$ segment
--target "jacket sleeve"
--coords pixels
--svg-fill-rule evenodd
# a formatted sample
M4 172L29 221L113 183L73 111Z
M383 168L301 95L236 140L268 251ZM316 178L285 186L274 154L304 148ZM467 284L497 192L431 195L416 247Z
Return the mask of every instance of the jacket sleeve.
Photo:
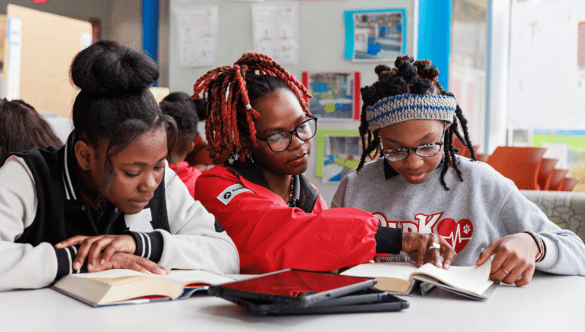
M537 206L522 195L512 183L512 188L504 204L500 213L500 226L504 228L499 232L503 234L512 234L521 232L528 230L539 233L546 247L546 256L542 261L536 264L536 269L549 273L567 275L576 275L585 276L585 246L583 242L576 234L569 230L562 229L548 219L546 215Z
M164 244L159 264L168 268L185 269L201 269L216 273L239 273L239 261L237 249L233 242L227 234L217 223L214 216L206 210L200 202L194 200L178 176L167 166L165 171L169 176L165 177L167 209L170 228L170 233L163 230L155 230L162 234Z
M196 187L196 196L218 220L234 241L240 254L240 265L242 273L263 273L288 268L325 271L335 270L343 267L366 262L374 257L376 246L375 236L378 225L377 219L367 212L353 208L324 210L313 213L306 213L300 209L288 207L280 197L264 187L249 184L245 187L239 177L223 167L217 167L206 172L199 177Z
M0 291L15 289L38 288L47 286L55 280L58 269L58 264L56 252L53 246L48 243L42 243L36 246L30 244L14 243L23 233L25 228L31 225L35 217L37 205L37 199L32 176L27 170L24 161L11 157L0 169L0 280Z

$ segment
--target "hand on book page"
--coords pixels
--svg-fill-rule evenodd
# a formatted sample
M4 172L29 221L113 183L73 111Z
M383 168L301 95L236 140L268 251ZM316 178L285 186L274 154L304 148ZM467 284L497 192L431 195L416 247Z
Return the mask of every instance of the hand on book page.
M129 269L148 274L153 273L153 274L164 275L169 274L171 271L145 258L131 254L121 252L117 252L108 260L102 264L101 262L94 266L93 271L89 272L97 272L114 269Z
M136 243L133 237L129 235L104 235L92 236L76 235L56 244L55 247L59 249L79 245L79 247L73 265L73 269L79 270L87 258L87 266L89 272L96 272L94 268L99 262L101 266L117 252L122 252L134 254L136 250Z
M444 238L436 234L431 233L403 232L402 248L417 264L420 268L424 263L433 262L436 267L441 268L448 269L455 258L457 254Z
M476 265L483 265L493 254L495 256L491 265L490 278L495 281L501 281L508 284L515 284L520 287L528 284L532 279L535 269L535 258L539 252L539 248L530 234L526 233L519 233L506 236L490 244L480 255Z

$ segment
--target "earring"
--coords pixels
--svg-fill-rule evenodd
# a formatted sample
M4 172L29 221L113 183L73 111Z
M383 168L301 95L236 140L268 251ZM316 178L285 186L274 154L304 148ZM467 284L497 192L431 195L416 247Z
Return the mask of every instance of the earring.
M228 159L228 163L231 165L233 165L234 161L239 159L239 149L238 151L237 147Z

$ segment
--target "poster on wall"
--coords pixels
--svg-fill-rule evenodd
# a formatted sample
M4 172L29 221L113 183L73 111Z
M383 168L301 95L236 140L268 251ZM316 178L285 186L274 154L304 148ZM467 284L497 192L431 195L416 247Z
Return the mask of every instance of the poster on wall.
M350 171L358 166L362 153L361 142L358 130L321 129L317 131L317 146L316 177L322 178L322 183L338 183Z
M252 20L253 42L253 48L255 52L266 54L273 58L277 62L283 64L296 64L298 61L298 5L294 2L284 2L282 3L272 3L252 4Z
M344 11L346 34L346 41L344 58L356 61L392 61L399 56L405 54L406 46L406 11L402 8L397 9Z
M312 115L316 116L321 120L359 120L360 116L360 72L303 72L302 77L303 83L313 97L308 99L309 109Z
M199 7L185 7L175 8L174 12L176 21L178 43L177 41L177 64L179 68L200 67L213 65L215 61L215 55L217 47L218 25L218 6L203 6Z

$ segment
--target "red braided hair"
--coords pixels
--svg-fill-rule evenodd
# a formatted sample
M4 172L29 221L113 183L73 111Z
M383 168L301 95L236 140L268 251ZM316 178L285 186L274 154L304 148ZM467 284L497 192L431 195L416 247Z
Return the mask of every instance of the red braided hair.
M207 141L218 157L225 151L231 152L235 149L241 150L240 131L245 129L249 134L250 139L256 147L256 131L254 121L261 115L250 105L257 99L282 87L288 87L296 96L304 112L310 115L307 102L304 96L310 98L308 90L291 74L267 55L253 52L247 52L231 66L222 66L211 70L197 80L193 88L194 93L190 99L198 99L202 98L206 101L207 107L205 129ZM257 82L268 76L280 80L276 87ZM264 84L260 88L256 86Z

